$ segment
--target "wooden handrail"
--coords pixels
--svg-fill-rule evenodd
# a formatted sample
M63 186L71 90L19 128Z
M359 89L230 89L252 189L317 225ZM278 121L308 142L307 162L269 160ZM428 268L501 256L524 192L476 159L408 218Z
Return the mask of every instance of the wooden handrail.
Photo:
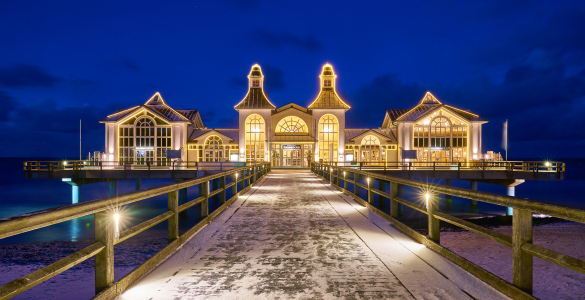
M0 239L12 236L84 216L94 214L94 219L103 221L96 223L96 242L60 260L8 283L0 287L0 300L13 297L51 278L91 257L96 256L96 294L99 294L101 299L112 299L170 255L202 227L207 224L236 199L271 170L269 162L251 166L246 166L215 174L178 183L169 184L153 188L89 201L16 216L0 220ZM118 281L114 283L113 272L113 245L120 243L168 219L169 225L169 245ZM169 210L159 215L125 230L116 235L112 214L120 207L132 203L148 199L165 193L169 195ZM178 214L197 204L202 204L202 220L182 235L178 236ZM201 196L179 206L177 194L179 190L199 184ZM213 212L208 212L209 198L219 194L223 198L222 205ZM208 193L209 181L218 179L223 183L218 189ZM35 166L40 169L41 162L25 162L25 171L31 170ZM232 188L232 197L225 201L225 190ZM64 165L59 162L46 162L45 166ZM231 183L226 185L225 180L228 176L233 179ZM238 182L243 184L238 192Z
M544 214L571 221L585 223L585 210L535 200L519 198L484 192L447 186L431 185L419 181L378 174L364 170L314 163L312 167L312 171L363 205L368 207L411 237L427 246L505 294L515 299L535 299L532 295L532 257L534 256L581 273L585 275L585 261L532 244L532 213ZM513 248L513 282L510 283L465 259L440 245L438 225L436 219L441 220L489 238L502 244ZM439 193L513 208L513 237L508 236L439 211L437 197ZM429 236L424 236L398 220L399 203L427 215L429 219ZM430 203L423 205L398 197L399 186L410 186L430 193ZM503 162L504 168L515 170L519 163L520 168L538 173L540 168L565 168L565 163L553 162L540 166L540 162ZM390 200L390 215L375 207L373 201L373 193ZM368 199L362 199L359 195L359 188L367 189ZM477 163L472 162L471 167L489 168L486 162ZM375 180L384 185L383 190L374 187ZM359 177L367 178L367 186L358 182ZM354 191L348 191L348 182L354 184ZM390 193L384 192L386 183L390 184ZM322 172L326 167L329 172Z

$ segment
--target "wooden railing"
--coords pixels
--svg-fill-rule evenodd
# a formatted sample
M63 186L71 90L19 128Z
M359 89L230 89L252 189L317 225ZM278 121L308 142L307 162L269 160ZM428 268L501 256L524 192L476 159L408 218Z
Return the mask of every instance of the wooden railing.
M581 273L585 275L585 261L532 244L532 214L536 213L585 224L585 210L552 204L540 201L513 197L447 186L434 185L429 187L424 182L372 173L367 171L321 164L312 164L312 171L363 205L368 207L413 239L425 245L513 299L535 299L532 295L533 283L533 256ZM460 256L440 245L440 221L446 222L489 238L512 248L513 252L513 281L510 283ZM441 212L438 205L439 193L513 208L513 234L509 236ZM428 235L422 235L407 225L398 220L399 205L404 205L428 216ZM403 186L410 186L421 190L421 198L425 199L426 193L430 196L420 204L399 197L398 192ZM359 188L367 190L367 200L359 197ZM380 196L379 208L374 206L374 193ZM386 198L390 200L390 215L385 213ZM348 183L353 183L353 191L348 190ZM374 181L378 181L378 189L375 188ZM365 184L359 182L360 178L365 179Z
M334 166L373 170L390 170L394 169L403 170L504 170L508 171L541 172L565 172L565 163L561 162L543 161L481 161L459 162L388 162L365 161L361 162L336 162L331 165L336 165Z
M89 246L53 263L0 287L0 299L8 299L25 291L94 256L95 256L95 279L96 299L112 299L153 268L189 239L193 235L212 220L244 192L270 171L270 165L266 163L239 168L179 183L170 184L148 189L46 210L22 215L0 220L0 239L16 235L88 215L94 214L95 242ZM168 237L171 243L118 281L114 282L114 246L168 219ZM120 232L116 232L116 224L114 216L120 207L163 194L168 194L168 211L153 218ZM200 205L202 220L182 235L179 235L179 213L198 204ZM178 199L179 190L197 185L199 186L199 197L180 205ZM209 198L219 195L221 206L213 212L209 212ZM210 192L209 182L218 179L220 187ZM232 189L232 197L226 200L226 190ZM237 183L242 183L239 191Z

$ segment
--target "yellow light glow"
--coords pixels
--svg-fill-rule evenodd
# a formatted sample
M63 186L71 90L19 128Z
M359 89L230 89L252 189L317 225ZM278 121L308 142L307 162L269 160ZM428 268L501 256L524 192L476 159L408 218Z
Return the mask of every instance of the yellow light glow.
M550 162L546 161L548 162L545 162L545 166L548 167L551 165Z
M256 64L255 64L251 67L250 74L252 73L253 68L257 66L260 70L261 75L260 79L264 80L264 76L260 66L257 62ZM239 105L247 98L250 91L250 88L248 88L248 91L246 95L239 103L234 106L234 109ZM262 86L262 91L263 95L269 103L270 104L275 108L277 108L270 101L264 92L264 90ZM250 76L252 75L247 75L248 79L250 79Z
M114 215L115 227L115 237L118 238L119 236L119 223L120 217L119 213L115 213Z
M346 172L344 170L343 174L345 178L346 175Z
M330 76L332 77L332 81L335 81L336 76L337 77L331 64L327 63L323 65L321 75L318 77L323 78L323 76ZM344 105L349 109L351 108L348 104L343 101L339 96L336 91L336 86L334 83L332 86L335 95L341 102ZM320 92L319 93L313 102L308 106L306 107L310 109L313 104L318 100L323 90L321 86L320 88ZM333 74L334 75L322 75L324 72L326 67L330 67Z
M425 194L426 204L427 209L429 205L430 194L428 193Z

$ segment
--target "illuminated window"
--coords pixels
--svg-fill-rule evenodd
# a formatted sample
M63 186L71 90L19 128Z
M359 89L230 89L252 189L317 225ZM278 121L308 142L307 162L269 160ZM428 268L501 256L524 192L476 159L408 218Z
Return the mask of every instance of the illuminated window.
M210 162L219 162L222 157L223 159L224 155L224 150L223 141L217 136L211 136L206 139L204 148L205 150L205 161Z
M275 132L278 133L308 133L307 127L306 124L301 118L293 116L289 116L291 117L286 117L279 121L279 123L277 124Z
M331 80L324 80L324 86L327 87L331 87Z
M253 80L252 82L252 86L254 87L258 87L260 86L259 81L260 80Z
M323 116L320 120L318 125L319 141L319 158L326 162L337 162L338 138L339 124L337 118L334 116L329 114Z
M361 146L361 162L376 162L380 160L380 144L379 140L376 136L372 135L368 135L362 139Z
M251 162L255 160L260 162L264 160L265 128L265 121L260 115L254 114L246 118L245 127L246 161Z

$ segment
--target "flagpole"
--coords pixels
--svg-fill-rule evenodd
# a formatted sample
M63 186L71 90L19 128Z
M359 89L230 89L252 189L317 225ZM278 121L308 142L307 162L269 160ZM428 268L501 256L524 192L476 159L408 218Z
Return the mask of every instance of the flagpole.
M508 119L506 119L505 128L505 149L506 161L508 161L507 157L508 147Z
M79 159L81 162L82 158L82 156L81 152L82 154L81 140L82 142L81 137L81 120L80 118L79 127L79 144L80 142L79 148L80 146L79 151Z

